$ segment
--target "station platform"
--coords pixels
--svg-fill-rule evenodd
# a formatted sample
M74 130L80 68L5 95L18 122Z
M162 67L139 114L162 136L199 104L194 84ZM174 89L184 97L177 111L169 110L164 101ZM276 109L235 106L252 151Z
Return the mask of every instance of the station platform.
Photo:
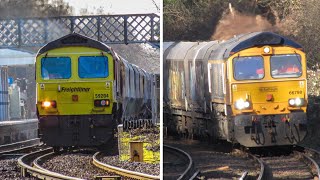
M0 145L9 144L32 139L38 138L38 119L23 119L25 120L5 121L0 121Z

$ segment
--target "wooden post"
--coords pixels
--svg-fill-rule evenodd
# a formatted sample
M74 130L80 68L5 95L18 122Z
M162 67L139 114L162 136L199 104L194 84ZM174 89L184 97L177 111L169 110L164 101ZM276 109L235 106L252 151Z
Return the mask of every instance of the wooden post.
M137 141L133 141L131 142L130 143L130 158L131 162L143 162L143 142Z

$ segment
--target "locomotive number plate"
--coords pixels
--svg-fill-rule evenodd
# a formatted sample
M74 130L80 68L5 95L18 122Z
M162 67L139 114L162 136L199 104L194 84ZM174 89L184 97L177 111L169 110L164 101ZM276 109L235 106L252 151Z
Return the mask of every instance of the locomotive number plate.
M302 94L304 92L301 90L299 91L289 91L289 95L293 95Z
M108 99L109 98L109 94L105 91L95 91L94 94L94 99Z
M98 99L103 99L108 98L108 94L96 94L94 95L95 97L93 98Z

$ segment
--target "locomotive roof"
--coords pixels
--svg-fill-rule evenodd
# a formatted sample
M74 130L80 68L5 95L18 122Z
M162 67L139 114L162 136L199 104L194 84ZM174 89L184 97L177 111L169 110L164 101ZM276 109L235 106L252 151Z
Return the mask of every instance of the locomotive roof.
M101 42L95 40L83 35L76 33L72 33L50 42L41 48L38 52L38 54L41 54L48 51L52 49L63 47L74 46L82 46L96 48L104 51L109 52L111 48L105 44Z
M164 43L164 56L166 59L177 60L191 59L198 60L209 60L207 59L215 60L219 60L226 59L233 54L245 49L258 46L259 47L267 45L275 45L288 46L301 49L303 48L297 43L283 36L270 32L252 32L254 33L243 34L235 37L226 41L221 42L217 41L201 42L175 42L177 43L170 42Z
M124 64L128 66L136 69L145 71L147 73L145 70L135 65L130 63L122 57L112 50L112 48L103 43L83 35L76 33L72 33L50 42L44 46L38 51L38 55L37 56L46 52L53 49L58 48L72 46L80 46L96 48L106 52L111 53L116 60L120 61Z
M245 34L238 36L237 36L223 43L225 43L226 44L225 51L223 58L227 58L231 55L245 49L257 46L259 47L267 45L277 45L288 46L296 48L302 49L302 46L295 42L283 36L270 32L254 32L252 33Z

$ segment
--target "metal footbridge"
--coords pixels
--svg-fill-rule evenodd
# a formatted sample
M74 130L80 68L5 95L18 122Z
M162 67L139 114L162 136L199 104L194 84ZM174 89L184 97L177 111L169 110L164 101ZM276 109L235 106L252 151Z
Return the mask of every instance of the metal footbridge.
M67 16L44 18L31 18L9 19L0 19L0 48L38 47L42 46L51 41L73 32L79 33L108 44L146 43L159 44L160 38L160 17L155 14L135 14L131 15L110 15L88 16Z

